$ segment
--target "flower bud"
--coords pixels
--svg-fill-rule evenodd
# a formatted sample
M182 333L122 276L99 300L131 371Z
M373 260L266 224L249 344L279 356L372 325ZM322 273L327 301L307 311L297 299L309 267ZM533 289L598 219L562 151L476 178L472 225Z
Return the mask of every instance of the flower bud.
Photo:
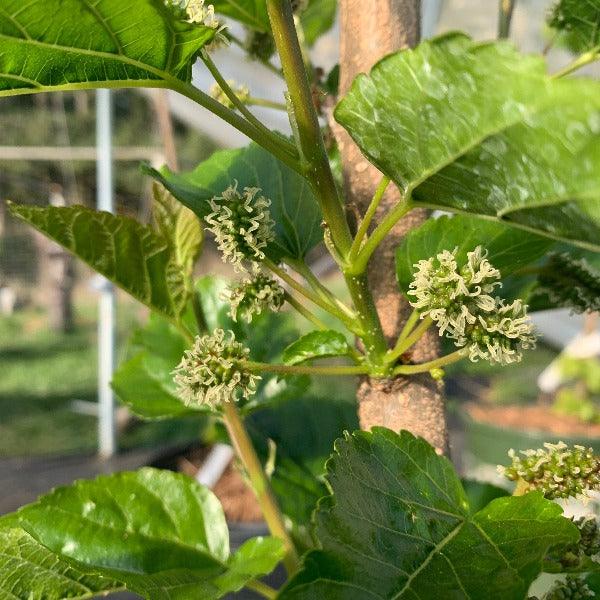
M210 89L210 96L228 108L233 109L234 105L233 103L221 88L217 82ZM236 97L244 104L248 99L250 94L249 89L246 85L240 85L236 87L235 81L230 79L226 82L234 92Z

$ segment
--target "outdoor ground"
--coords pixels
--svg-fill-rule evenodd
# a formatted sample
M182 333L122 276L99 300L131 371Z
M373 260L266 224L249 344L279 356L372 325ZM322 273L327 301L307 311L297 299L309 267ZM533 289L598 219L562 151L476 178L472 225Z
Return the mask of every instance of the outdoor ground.
M96 417L75 412L73 402L79 400L95 402L97 397L96 384L97 349L96 344L96 315L93 299L77 303L77 329L71 334L57 334L48 330L44 313L29 309L10 317L0 317L0 425L0 458L93 452L97 443L96 431L97 423ZM166 421L149 423L135 422L123 431L119 441L121 448L150 447L169 445L195 438L198 426L192 422L181 423ZM126 356L128 336L143 316L138 305L120 297L118 309L118 362Z

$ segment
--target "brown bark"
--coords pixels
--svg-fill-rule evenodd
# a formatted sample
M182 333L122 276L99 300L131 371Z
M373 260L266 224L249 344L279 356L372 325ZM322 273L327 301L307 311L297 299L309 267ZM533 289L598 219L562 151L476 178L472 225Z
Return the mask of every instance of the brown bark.
M357 74L368 71L383 56L398 49L415 46L418 41L420 29L420 0L371 0L368 4L361 0L340 0L341 33L340 48L340 94L345 94ZM406 429L425 438L441 452L447 451L447 432L442 387L427 374L417 377L380 380L366 378L361 382L358 392L360 424L364 430L380 425L396 430ZM368 270L370 283L385 334L391 344L395 340L410 311L410 305L399 295L395 275L394 254L403 234L428 218L424 210L414 210L395 227L371 259ZM348 204L364 214L381 177L379 171L368 162L348 135L337 126L336 133L342 155ZM437 333L431 330L415 348L413 358L420 362L435 357L439 351ZM380 206L375 222L399 201L399 191L391 185Z

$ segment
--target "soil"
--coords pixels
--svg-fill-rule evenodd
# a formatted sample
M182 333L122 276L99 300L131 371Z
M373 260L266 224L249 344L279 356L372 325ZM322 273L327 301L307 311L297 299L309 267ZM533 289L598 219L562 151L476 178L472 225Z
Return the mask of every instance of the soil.
M558 415L553 413L547 404L538 404L526 406L517 405L501 406L496 406L480 403L466 403L464 407L468 415L476 421L500 427L530 432L537 431L554 434L555 436L576 437L600 437L600 424L593 424L585 423L573 416Z

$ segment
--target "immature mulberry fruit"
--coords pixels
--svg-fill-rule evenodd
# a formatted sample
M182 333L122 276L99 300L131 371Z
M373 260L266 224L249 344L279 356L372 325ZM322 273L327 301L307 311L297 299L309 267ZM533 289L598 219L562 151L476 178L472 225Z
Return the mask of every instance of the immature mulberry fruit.
M577 445L569 447L562 442L555 444L545 443L543 449L521 451L522 457L518 456L513 449L508 452L513 464L507 467L499 466L499 472L512 481L517 481L524 486L525 491L540 491L549 499L576 497L593 490L600 489L600 459L595 456L592 449Z
M584 600L597 597L593 591L592 591L582 578L574 575L567 575L566 580L557 582L555 583L553 588L544 596L543 600Z
M446 250L427 260L422 260L415 265L417 269L408 294L414 297L410 304L424 317L429 316L437 325L440 335L446 334L455 341L455 346L467 348L472 361L483 359L493 363L506 364L519 361L522 356L521 350L535 347L535 338L531 321L527 314L526 307L519 299L508 305L501 299L491 295L500 284L500 273L486 258L487 254L480 245L472 251L467 253L467 263L460 268L456 259L457 249L451 252Z
M234 107L233 103L221 88L217 82L210 89L210 96L228 108L233 109ZM236 86L235 81L230 79L226 82L234 92L236 97L243 103L247 101L250 95L249 88L245 85Z
M214 408L224 402L234 401L242 397L247 398L254 394L260 377L248 371L243 364L248 358L250 350L237 341L232 331L226 332L218 328L211 335L197 336L193 347L185 352L184 357L173 373L179 396L186 405L198 406L205 404Z
M236 322L240 317L250 323L255 315L259 315L264 310L271 310L277 313L283 305L285 297L285 291L279 283L270 277L255 269L254 275L245 279L240 283L230 288L228 299L231 307L230 311L230 315Z
M237 188L237 181L219 196L211 199L210 204L212 212L205 217L209 230L214 234L224 262L230 262L234 267L236 271L244 270L243 261L259 262L265 258L264 250L274 237L273 229L274 225L269 213L270 200L259 194L260 188L246 188L240 193Z

